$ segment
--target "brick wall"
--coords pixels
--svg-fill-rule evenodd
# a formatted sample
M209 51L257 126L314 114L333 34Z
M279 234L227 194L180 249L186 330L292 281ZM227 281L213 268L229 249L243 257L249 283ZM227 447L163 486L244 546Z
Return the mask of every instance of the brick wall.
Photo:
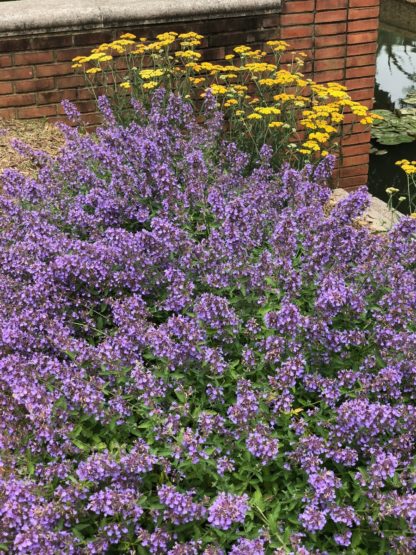
M293 44L296 49L306 51L309 55L310 63L306 68L317 82L337 81L347 86L352 98L372 108L375 82L375 55L377 47L378 21L380 0L286 0L283 5L280 36ZM341 145L340 159L334 180L341 188L352 189L367 183L370 142L370 133L364 131L361 125L351 125L349 117L345 129L347 134Z
M254 47L262 47L265 41L275 38L287 40L295 50L305 51L310 55L304 71L319 82L334 81L343 82L351 92L353 98L371 107L373 97L375 73L375 57L380 0L284 0L275 13L240 17L223 17L176 23L137 25L96 30L10 36L2 36L0 22L0 117L21 119L45 117L51 120L64 119L60 102L64 98L74 101L91 124L97 123L99 117L95 112L95 104L84 87L83 77L74 73L71 62L73 57L88 53L95 45L113 40L126 31L151 37L168 30L185 31L193 30L204 35L203 55L206 60L220 60L238 44L248 44ZM358 125L352 125L352 133L342 143L340 160L335 179L343 188L354 188L367 182L370 136ZM345 131L350 131L348 124Z
M157 34L172 30L179 32L193 30L207 36L202 49L204 59L214 61L223 59L225 54L237 45L246 43L260 48L266 41L277 37L279 26L279 13L263 16L227 17L197 21L156 25L119 27L101 31L80 31L72 33L50 33L43 35L12 37L0 37L0 117L24 119L46 117L50 120L63 119L60 103L63 98L76 102L81 112L93 123L97 122L96 106L84 84L83 76L75 74L72 66L72 59L78 55L85 55L96 45L116 39L124 32L129 31L141 36L155 37Z

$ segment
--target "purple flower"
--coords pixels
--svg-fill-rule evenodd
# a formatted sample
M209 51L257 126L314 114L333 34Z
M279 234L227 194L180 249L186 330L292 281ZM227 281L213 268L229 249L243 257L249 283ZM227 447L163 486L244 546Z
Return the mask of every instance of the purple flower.
M208 511L208 522L214 527L222 530L226 530L236 523L243 523L246 515L249 509L248 502L248 494L238 495L222 492L218 496L209 508Z

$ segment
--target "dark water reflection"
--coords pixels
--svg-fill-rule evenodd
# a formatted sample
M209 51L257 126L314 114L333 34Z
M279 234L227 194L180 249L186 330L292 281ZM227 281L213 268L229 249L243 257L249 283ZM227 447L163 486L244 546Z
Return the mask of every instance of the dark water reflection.
M403 100L409 92L416 90L416 4L415 6L414 33L391 27L382 24L379 33L379 41L377 53L377 67L375 97L376 101L375 108L393 110L404 106ZM369 184L369 189L376 196L385 200L389 199L384 190L390 186L398 187L404 194L408 185L404 172L394 165L395 161L405 158L416 161L416 142L401 145L385 147L374 143L377 148L387 150L388 154L380 156L370 155ZM405 202L402 208L405 209Z

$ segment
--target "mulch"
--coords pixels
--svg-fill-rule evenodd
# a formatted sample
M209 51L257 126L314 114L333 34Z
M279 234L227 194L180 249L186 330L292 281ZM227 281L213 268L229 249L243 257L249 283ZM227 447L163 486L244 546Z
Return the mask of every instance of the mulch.
M57 154L64 143L64 139L62 133L54 125L49 123L44 120L7 120L0 118L0 176L4 169L9 168L16 169L29 176L35 176L38 169L36 165L31 161L17 153L11 145L11 140L17 138L34 149L41 150L53 155Z

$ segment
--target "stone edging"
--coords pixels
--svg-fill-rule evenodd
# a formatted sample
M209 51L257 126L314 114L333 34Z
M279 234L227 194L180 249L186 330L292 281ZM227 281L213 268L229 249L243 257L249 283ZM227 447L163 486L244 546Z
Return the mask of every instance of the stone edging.
M260 14L275 13L280 9L281 0L71 0L67 3L61 3L57 0L15 0L0 3L0 35L5 36L25 33L29 31L33 34L71 30L101 29L109 27L123 26L133 23L136 25L168 22L172 20L176 22Z

